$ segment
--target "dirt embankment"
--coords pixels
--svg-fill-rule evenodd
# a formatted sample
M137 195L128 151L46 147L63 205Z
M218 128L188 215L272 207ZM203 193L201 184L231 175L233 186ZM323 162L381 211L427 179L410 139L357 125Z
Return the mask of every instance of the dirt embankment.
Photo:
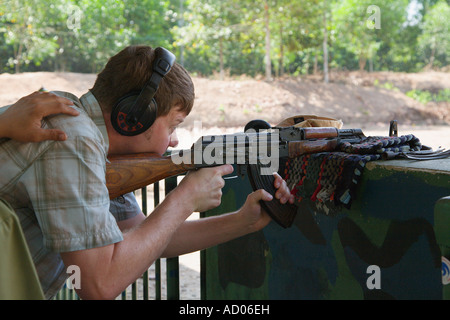
M300 78L295 79L289 78L269 82L253 80L225 81L202 79L195 79L197 95L196 106L190 117L190 121L200 120L204 123L212 123L224 127L245 125L247 121L257 118L261 118L273 123L296 114L312 114L343 119L344 124L348 123L364 125L375 125L379 123L387 124L390 120L395 119L404 124L431 125L440 125L450 123L450 103L430 103L426 106L406 96L405 92L413 89L430 90L435 92L445 88L450 88L450 74L446 73L431 72L420 74L386 73L358 73L341 73L332 75L332 82L326 85L319 79L314 77ZM386 82L394 89L387 89L383 87Z
M255 119L263 119L274 125L283 119L300 114L306 115L311 114L342 119L345 127L354 126L364 128L387 129L390 120L397 119L401 127L427 127L434 126L447 127L450 123L450 103L446 102L422 104L405 95L407 91L415 89L436 92L443 89L450 89L450 73L440 72L426 72L413 74L386 72L367 73L353 72L331 73L331 82L325 85L319 77L312 76L297 78L284 78L270 82L246 78L238 79L216 80L201 78L194 78L196 97L194 108L182 127L186 130L192 130L196 121L200 121L203 129L216 128L240 131L248 121ZM0 74L0 106L9 104L43 86L47 89L69 91L77 95L81 95L93 86L95 75L90 74L38 72L36 73L10 74Z
M196 120L202 121L203 126L235 127L245 125L249 120L260 118L273 123L296 114L313 114L340 118L346 123L355 123L368 124L385 123L394 118L405 124L450 124L450 107L448 103L430 103L426 106L406 96L405 92L414 89L427 90L435 92L445 88L450 89L450 73L438 72L428 72L411 74L386 72L370 73L348 72L331 74L331 83L325 84L317 77L287 78L269 82L251 79L235 80L214 80L202 78L194 78L196 93L195 106L186 124L190 125ZM64 90L80 95L92 86L96 76L91 74L39 72L37 73L9 74L0 74L0 105L8 104L42 86L50 90ZM393 89L383 88L387 82Z

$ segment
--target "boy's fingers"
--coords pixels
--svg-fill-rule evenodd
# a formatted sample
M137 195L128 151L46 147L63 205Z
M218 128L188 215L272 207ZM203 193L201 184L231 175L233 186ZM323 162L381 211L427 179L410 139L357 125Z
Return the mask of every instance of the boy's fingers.
M270 201L274 198L273 197L270 193L263 189L260 189L255 192L257 198L256 200Z
M226 164L228 165L222 165L218 167L219 171L219 173L223 176L229 174L231 174L234 170L234 169L232 165Z
M283 179L281 177L278 173L274 172L273 174L274 180L274 186L275 188L279 188L282 184L283 183Z

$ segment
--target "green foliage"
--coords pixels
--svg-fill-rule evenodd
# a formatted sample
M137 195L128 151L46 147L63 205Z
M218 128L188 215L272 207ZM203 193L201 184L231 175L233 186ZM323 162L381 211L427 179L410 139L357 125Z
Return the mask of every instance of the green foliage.
M423 90L412 90L406 93L407 96L416 100L422 103L422 104L426 104L429 102L450 102L450 89L445 89L441 90L437 93L433 93L429 91Z
M393 45L402 29L407 17L407 10L408 0L402 0L393 1L389 0L344 0L335 2L334 11L333 10L337 37L345 46L346 50L358 57L360 70L364 70L367 62L375 60L378 56L379 51L382 46L388 47Z
M399 91L399 90L395 85L388 81L381 84L380 83L378 79L377 78L374 82L374 86L381 88L383 88L389 90L395 91Z
M331 68L346 70L370 70L417 71L426 66L442 67L448 65L450 57L449 31L450 11L448 0L266 0L262 1L244 0L2 0L0 4L0 72L48 71L99 72L109 57L129 44L147 44L153 46L164 46L176 53L178 61L194 74L209 76L215 74L258 76L266 72L265 67L269 59L273 76L280 76L284 74L297 75L321 72L323 62L323 44L325 29L328 38L329 64ZM376 27L378 9L380 25Z
M2 34L4 42L1 46L2 51L10 54L4 58L6 61L5 68L14 68L16 72L21 72L21 66L26 66L32 63L39 65L47 56L54 56L57 46L55 39L48 37L47 26L45 22L47 14L45 6L40 1L26 0L10 0L0 5L0 31Z
M423 33L419 36L418 41L419 47L421 52L428 61L429 65L432 66L435 64L442 65L442 63L447 64L450 60L450 41L449 37L450 33L450 6L445 1L441 0L425 14L422 25Z

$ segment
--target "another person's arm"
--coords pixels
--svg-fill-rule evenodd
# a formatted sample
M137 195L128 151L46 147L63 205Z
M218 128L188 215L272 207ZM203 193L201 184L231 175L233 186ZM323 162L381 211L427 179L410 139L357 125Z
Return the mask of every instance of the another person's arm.
M69 106L74 106L71 100L61 97L49 92L35 92L22 98L12 105L4 112L0 116L0 138L9 138L23 142L37 142L47 140L58 140L60 141L68 139L64 131L57 129L45 129L41 128L41 122L44 117L54 114L60 113L75 116L80 112Z

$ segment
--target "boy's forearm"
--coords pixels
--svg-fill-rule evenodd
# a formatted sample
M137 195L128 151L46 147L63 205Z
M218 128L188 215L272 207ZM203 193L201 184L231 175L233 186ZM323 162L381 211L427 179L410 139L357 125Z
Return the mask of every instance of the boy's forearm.
M195 220L190 220L183 223L177 231L164 252L163 255L168 257L180 255L191 252L208 248L212 246L220 244L262 229L271 221L270 217L263 211L260 205L260 201L270 201L273 197L263 190L259 190L250 194L242 207L238 210L234 212ZM274 198L273 201L279 201Z
M66 266L74 264L80 267L81 279L81 289L77 292L82 299L113 299L117 296L130 284L143 274L162 253L179 227L191 213L188 208L182 206L177 198L177 193L168 195L162 203L138 226L124 233L124 240L112 245L74 252L62 253L61 255Z
M186 221L181 225L172 238L162 255L164 257L173 257L196 251L205 249L231 240L248 233L248 229L243 226L242 221L236 212L216 216Z

